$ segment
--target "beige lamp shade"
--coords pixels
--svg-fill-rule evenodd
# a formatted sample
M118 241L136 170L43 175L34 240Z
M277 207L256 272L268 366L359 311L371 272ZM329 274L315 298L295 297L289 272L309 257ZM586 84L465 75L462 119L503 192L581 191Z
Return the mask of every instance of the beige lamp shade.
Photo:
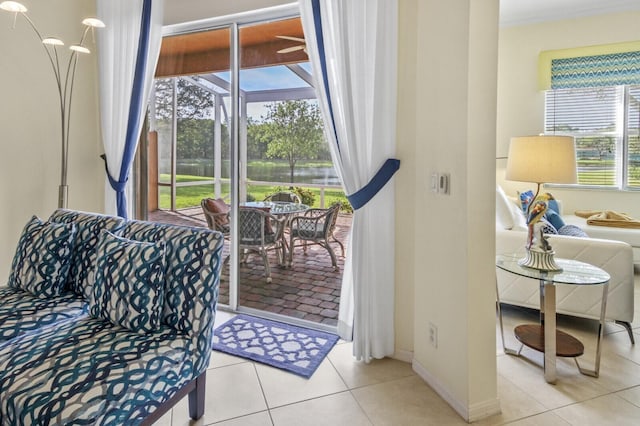
M564 183L569 184L577 182L577 174L575 142L574 138L570 136L541 136L531 136L513 137L510 143L505 178L509 180L538 183Z

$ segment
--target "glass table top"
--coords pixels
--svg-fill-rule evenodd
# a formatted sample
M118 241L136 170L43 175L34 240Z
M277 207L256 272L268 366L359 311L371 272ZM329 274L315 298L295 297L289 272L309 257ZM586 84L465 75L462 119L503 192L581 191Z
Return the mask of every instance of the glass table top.
M544 271L526 267L519 265L518 261L525 256L522 254L502 254L496 256L496 266L501 269L521 276L560 284L589 285L606 284L610 279L609 274L600 268L586 263L570 259L555 258L555 262L563 270L559 271Z
M288 214L302 212L308 210L309 206L299 203L288 202L280 201L255 201L251 202L246 202L241 205L246 207L261 208L270 208L270 213L274 215L283 214Z

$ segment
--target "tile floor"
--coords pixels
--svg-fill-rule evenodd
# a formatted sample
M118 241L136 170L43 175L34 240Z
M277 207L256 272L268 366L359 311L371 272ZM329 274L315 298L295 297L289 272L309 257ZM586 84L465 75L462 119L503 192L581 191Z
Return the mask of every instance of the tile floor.
M205 416L198 422L189 421L186 397L156 425L227 425L231 426L302 425L456 425L465 423L411 368L410 364L391 359L377 360L368 365L352 360L350 343L340 342L309 380L266 366L223 354L214 352L208 373ZM640 276L637 272L635 300L636 311L634 329L637 345L632 346L625 331L621 327L610 324L606 327L603 347L600 379L580 375L571 359L560 359L558 363L558 381L556 385L547 384L542 375L540 355L526 348L523 352L529 359L508 356L503 353L497 327L498 395L501 401L502 413L477 423L483 425L640 425ZM585 344L584 362L592 361L595 348L595 322L559 317L558 327L580 338ZM523 320L536 321L534 312L513 308L504 310L506 344L516 346L510 330ZM223 323L231 316L220 311L216 322Z

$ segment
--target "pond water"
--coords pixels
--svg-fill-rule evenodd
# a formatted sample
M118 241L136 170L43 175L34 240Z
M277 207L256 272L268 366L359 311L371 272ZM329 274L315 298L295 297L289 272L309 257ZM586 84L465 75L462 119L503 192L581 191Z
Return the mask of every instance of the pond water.
M341 185L333 167L306 167L296 167L294 171L294 181L297 183L306 183L330 185ZM249 179L260 181L290 182L290 171L289 166L285 164L253 165L250 163L247 167L247 175Z
M304 164L297 166L294 171L294 183L304 183L328 185L340 185L340 182L333 167L314 166ZM289 183L290 179L290 172L288 164L284 163L249 163L247 167L247 175L249 179L257 181L264 181ZM213 176L213 166L211 162L203 161L186 161L182 160L176 164L177 175ZM229 162L225 161L222 165L222 173L223 177L229 177Z

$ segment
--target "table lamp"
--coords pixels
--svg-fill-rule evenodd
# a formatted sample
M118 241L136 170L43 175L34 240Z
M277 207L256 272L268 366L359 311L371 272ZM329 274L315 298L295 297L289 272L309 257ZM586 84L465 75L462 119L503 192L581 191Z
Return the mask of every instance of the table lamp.
M514 181L532 182L537 184L536 193L526 213L529 231L526 249L527 253L525 258L521 259L519 263L523 266L541 270L556 271L560 270L553 258L555 254L542 234L535 229L547 208L545 200L537 200L542 183L556 183L571 184L577 182L577 175L575 141L572 136L539 135L541 136L529 136L513 137L510 143L505 178Z

